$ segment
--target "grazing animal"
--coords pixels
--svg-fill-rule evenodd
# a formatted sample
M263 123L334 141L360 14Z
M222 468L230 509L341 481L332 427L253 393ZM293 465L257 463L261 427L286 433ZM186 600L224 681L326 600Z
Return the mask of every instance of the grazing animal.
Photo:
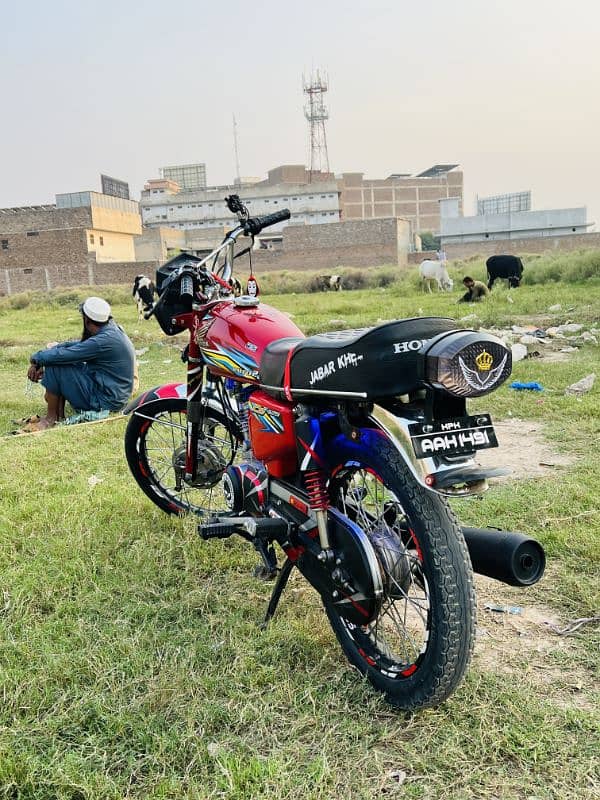
M342 288L342 275L324 275L316 277L317 288L322 291L329 291L327 290L340 291Z
M434 260L427 259L422 261L419 267L419 273L424 285L431 294L431 282L436 281L439 291L451 291L453 287L453 282L449 275L443 262Z
M235 297L239 297L242 293L242 285L240 281L236 278L231 278L229 282L231 286L232 291Z
M519 257L512 255L494 255L487 259L486 264L488 279L488 289L491 290L496 279L504 279L508 280L509 288L517 288L520 284L524 267L522 261Z
M132 295L138 307L138 318L141 320L146 312L150 311L153 306L156 289L155 285L151 279L144 275L137 275L134 280Z

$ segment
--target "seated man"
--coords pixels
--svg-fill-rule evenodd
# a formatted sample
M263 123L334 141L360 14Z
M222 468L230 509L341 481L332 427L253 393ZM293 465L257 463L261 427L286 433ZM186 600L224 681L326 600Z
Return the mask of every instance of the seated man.
M478 302L489 294L488 288L481 281L476 281L469 276L465 276L462 282L468 290L459 300L458 302Z
M112 320L110 304L98 297L90 297L79 307L83 317L84 331L81 341L68 341L32 354L28 376L31 381L41 381L46 389L45 397L47 404L47 415L29 427L33 430L41 430L51 427L64 417L65 399L78 411L118 410L125 405L131 394L134 380L135 352L131 342L121 327Z

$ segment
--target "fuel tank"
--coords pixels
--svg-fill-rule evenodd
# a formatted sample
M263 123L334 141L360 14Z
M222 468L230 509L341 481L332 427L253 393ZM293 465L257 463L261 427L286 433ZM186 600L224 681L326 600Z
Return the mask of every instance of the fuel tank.
M258 382L259 376L258 370L264 349L273 340L285 337L305 338L299 328L283 313L267 305L246 306L236 305L235 301L224 301L212 307L207 313L197 331L196 339L211 373L248 382Z

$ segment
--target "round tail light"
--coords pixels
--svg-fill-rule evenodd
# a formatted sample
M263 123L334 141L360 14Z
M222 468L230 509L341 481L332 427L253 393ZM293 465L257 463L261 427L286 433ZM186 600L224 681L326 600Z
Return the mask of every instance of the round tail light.
M512 359L511 354L502 341L490 334L473 331L455 331L448 333L444 333L429 342L422 350L423 360L423 379L435 388L441 388L453 395L461 397L475 397L484 395L498 388L509 376L512 370Z

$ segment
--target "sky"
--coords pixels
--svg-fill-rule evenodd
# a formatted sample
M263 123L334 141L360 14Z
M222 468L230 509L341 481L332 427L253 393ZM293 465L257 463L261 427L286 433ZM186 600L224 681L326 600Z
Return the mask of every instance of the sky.
M188 0L77 0L23 0L3 5L0 56L0 208L53 202L55 193L100 189L100 172L129 181L133 197L162 165L204 161L209 185L231 183L236 173L232 117L236 117L241 176L266 176L267 170L284 163L308 163L308 126L303 113L302 75L318 67L329 79L327 138L331 171L360 171L369 179L401 172L417 173L436 163L459 163L464 171L465 214L475 213L475 197L531 189L534 209L588 206L588 220L600 223L600 9L597 0L367 0L244 1Z

